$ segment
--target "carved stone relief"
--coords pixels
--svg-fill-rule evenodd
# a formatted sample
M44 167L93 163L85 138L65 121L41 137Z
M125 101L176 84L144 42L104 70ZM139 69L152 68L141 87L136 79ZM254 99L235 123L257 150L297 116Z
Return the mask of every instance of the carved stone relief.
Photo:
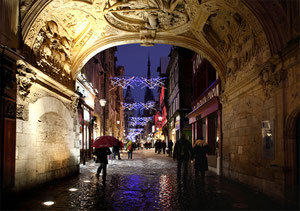
M31 87L34 80L36 80L36 74L26 65L24 61L20 60L18 60L17 63L17 77L18 93L21 97L24 100L30 92L30 87Z
M76 93L74 96L73 94L72 100L69 106L70 108L70 112L71 110L72 114L77 114L76 111L77 113L77 108L79 101L79 97Z
M262 70L260 74L260 82L263 87L264 92L266 97L270 97L273 93L274 95L274 89L279 88L279 87L281 83L284 79L284 74L286 73L282 69L275 71L275 65L270 62L268 62L262 69Z
M257 52L257 43L253 31L247 22L237 13L227 11L220 11L217 13L213 14L209 17L205 26L204 27L204 32L207 40L209 41L211 45L216 47L220 54L227 63L226 68L228 77L235 77L238 70L243 69L247 64L248 66L251 62L255 62L253 59Z
M72 41L66 36L61 36L62 32L57 23L53 21L48 21L41 29L39 33L33 46L33 51L37 57L37 65L43 69L46 69L50 67L56 74L60 74L63 76L70 75L71 58L70 51Z
M184 1L178 0L134 0L118 1L108 0L105 9L104 7L105 21L113 27L123 31L132 32L141 32L141 36L145 36L145 30L151 30L157 32L162 32L172 30L182 26L188 23L190 19L188 13L186 9L187 5ZM156 33L150 32L151 38Z

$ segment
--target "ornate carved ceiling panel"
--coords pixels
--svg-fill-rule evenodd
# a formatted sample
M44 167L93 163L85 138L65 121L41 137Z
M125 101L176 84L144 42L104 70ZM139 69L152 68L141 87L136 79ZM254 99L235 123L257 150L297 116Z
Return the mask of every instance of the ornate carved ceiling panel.
M54 77L61 78L61 81L69 81L73 79L80 68L89 57L98 50L121 44L134 43L150 46L156 43L175 44L192 49L205 56L215 67L223 81L227 77L233 77L238 70L264 63L270 56L269 46L263 29L257 18L243 2L238 0L153 0L36 0L22 0L23 8L22 32L25 44L34 54L34 59L42 70Z

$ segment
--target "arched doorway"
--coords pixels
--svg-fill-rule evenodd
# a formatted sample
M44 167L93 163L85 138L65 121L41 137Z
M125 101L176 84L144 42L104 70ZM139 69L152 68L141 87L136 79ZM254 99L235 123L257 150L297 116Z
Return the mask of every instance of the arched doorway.
M300 174L299 161L299 153L300 131L300 113L299 111L295 111L289 118L287 124L287 139L285 143L285 168L286 174L285 174L286 196L286 200L289 205L295 206L299 206L299 178Z

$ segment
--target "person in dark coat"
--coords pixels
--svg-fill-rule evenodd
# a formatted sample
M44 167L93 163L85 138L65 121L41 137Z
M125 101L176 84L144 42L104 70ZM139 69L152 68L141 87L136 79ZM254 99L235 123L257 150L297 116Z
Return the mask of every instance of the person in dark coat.
M182 134L181 137L175 144L173 156L174 161L176 158L177 160L177 178L180 179L181 177L181 167L183 164L183 178L186 179L188 172L188 162L190 159L192 155L192 147L191 143L187 140L185 134Z
M172 155L173 147L173 143L171 139L168 143L168 151L170 158Z
M166 143L167 142L163 141L161 142L163 153L164 155L166 151Z
M209 170L208 169L208 162L206 154L209 152L209 148L205 141L201 139L200 139L195 142L195 145L193 149L193 155L195 159L195 176L197 177L200 170L202 178L205 178L205 171Z
M105 182L106 178L107 167L108 161L107 156L111 154L111 153L110 149L106 147L107 148L96 148L94 152L94 156L95 154L97 157L96 163L100 163L100 166L98 167L96 175L97 179L99 179L99 175L100 175L102 168L103 170L102 181Z
M113 159L116 159L116 154L118 156L118 160L121 160L120 153L119 149L120 150L121 143L122 142L118 141L118 145L113 147Z

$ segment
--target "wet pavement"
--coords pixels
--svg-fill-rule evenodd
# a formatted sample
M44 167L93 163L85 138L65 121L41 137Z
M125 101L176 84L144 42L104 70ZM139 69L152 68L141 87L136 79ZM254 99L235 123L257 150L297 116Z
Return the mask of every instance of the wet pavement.
M105 183L102 182L102 178L98 179L95 176L98 165L91 161L84 166L80 165L80 174L70 177L58 180L49 184L42 185L16 198L11 201L7 200L6 209L23 210L104 210L202 210L282 210L285 208L277 202L266 196L247 187L216 175L208 171L205 180L200 177L196 179L193 173L193 168L190 167L187 181L177 180L176 173L176 162L166 155L162 154L155 154L153 150L144 150L133 151L133 159L128 161L126 152L121 153L122 160L109 160L107 171L107 178ZM46 201L53 201L54 205L47 207L42 203ZM75 187L78 190L72 191L68 190Z

